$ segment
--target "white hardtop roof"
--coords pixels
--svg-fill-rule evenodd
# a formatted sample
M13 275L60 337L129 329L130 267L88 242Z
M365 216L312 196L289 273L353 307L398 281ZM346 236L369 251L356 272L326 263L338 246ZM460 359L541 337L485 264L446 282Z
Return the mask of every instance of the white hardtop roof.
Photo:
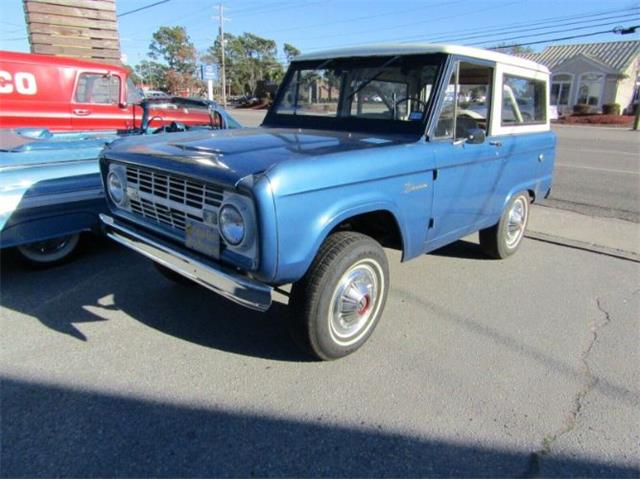
M382 44L318 51L297 56L293 61L319 60L333 58L387 56L439 53L459 55L511 65L529 69L549 74L548 68L535 62L514 56L489 50L471 47L454 45L419 43L412 44Z

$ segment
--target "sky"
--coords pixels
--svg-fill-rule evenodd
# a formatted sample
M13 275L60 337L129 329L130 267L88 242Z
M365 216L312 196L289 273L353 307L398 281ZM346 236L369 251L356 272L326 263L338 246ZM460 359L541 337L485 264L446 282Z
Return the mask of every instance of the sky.
M640 0L482 0L478 1L460 0L225 0L225 31L237 35L248 32L277 41L280 61L284 61L283 42L291 43L304 52L372 43L429 41L440 43L453 43L489 47L499 44L544 41L531 47L540 52L550 39L612 29L616 26L640 25ZM218 0L170 0L165 3L118 18L122 52L126 55L126 63L134 65L146 57L153 32L161 26L184 26L199 52L203 53L213 42L218 32ZM29 51L22 0L0 0L0 50ZM622 36L612 33L566 40L559 43L578 43L640 39L640 28L636 34ZM159 0L116 0L117 13L121 14L154 3Z

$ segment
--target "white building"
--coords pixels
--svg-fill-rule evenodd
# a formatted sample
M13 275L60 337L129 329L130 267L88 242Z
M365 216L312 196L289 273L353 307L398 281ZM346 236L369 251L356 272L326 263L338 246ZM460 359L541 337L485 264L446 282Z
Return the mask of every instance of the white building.
M640 84L640 40L628 41L548 46L540 53L519 55L525 58L538 62L548 67L552 74L551 93L551 104L557 106L559 114L571 114L575 104L587 104L594 113L601 112L604 104L619 104L622 112L632 113L634 100L637 103Z

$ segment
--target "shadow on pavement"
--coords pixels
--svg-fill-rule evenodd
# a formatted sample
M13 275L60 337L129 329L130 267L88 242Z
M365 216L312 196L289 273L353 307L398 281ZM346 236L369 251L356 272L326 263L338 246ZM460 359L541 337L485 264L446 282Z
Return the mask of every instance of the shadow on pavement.
M197 285L184 286L170 282L157 272L151 262L104 239L100 239L86 247L86 251L73 262L47 270L35 271L24 268L18 260L4 252L0 283L2 290L2 306L38 319L46 327L82 341L88 340L77 326L87 322L107 321L109 311L120 311L146 325L167 334L205 347L262 358L299 362L313 360L295 346L289 336L287 326L287 305L275 301L269 311L263 314L239 306Z
M539 476L586 477L637 477L639 471L631 467L601 463L595 460L547 456L534 463L529 453L499 450L488 445L469 445L414 437L382 431L379 427L368 425L356 428L221 410L217 408L196 408L32 383L11 379L2 379L2 477L453 477L518 477Z
M485 254L482 251L479 244L463 240L459 240L434 251L429 252L428 255L432 255L446 257L452 257L464 259L483 260L489 261L493 260Z

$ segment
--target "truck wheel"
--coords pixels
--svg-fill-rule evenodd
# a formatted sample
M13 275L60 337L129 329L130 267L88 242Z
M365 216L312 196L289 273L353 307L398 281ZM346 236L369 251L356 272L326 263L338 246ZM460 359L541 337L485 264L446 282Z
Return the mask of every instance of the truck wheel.
M182 285L193 285L194 282L172 270L164 266L159 264L160 263L153 262L158 272L162 274L165 278L175 283Z
M363 345L373 331L383 312L389 287L388 263L383 248L370 237L354 232L339 232L330 236L321 247L309 270L301 280L293 285L290 298L290 330L295 341L318 358L324 360L341 358L353 352Z
M42 267L46 267L61 263L69 259L75 251L80 239L80 233L71 235L60 237L18 246L17 250L24 260L33 266Z
M480 246L487 255L493 258L499 259L503 259L512 255L517 251L525 232L528 221L530 198L526 192L520 192L511 199L507 205L498 223L490 228L484 229L479 231Z

